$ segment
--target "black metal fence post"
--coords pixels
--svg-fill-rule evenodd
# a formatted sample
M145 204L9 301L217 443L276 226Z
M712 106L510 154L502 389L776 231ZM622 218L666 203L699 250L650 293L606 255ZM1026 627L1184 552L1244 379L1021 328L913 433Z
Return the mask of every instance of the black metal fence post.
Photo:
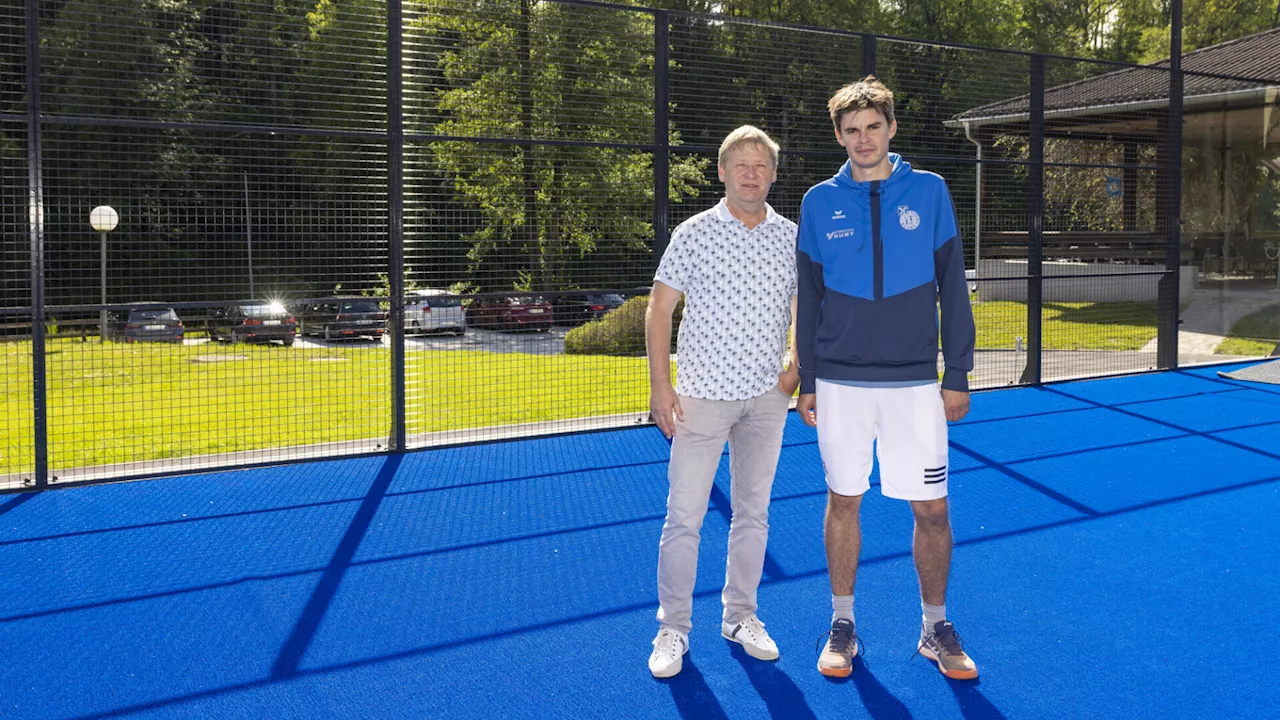
M1027 309L1027 363L1021 378L1022 383L1039 384L1042 380L1043 239L1044 133L1044 81L1045 59L1043 55L1032 55L1030 61L1030 136L1027 193L1028 264Z
M864 77L868 75L872 75L876 73L877 54L877 38L873 35L864 35L861 39L861 75Z
M404 300L404 184L403 169L404 149L402 81L402 11L401 0L388 0L387 9L388 38L387 45L387 97L388 107L387 124L389 212L389 265L388 269L392 356L392 424L389 442L390 450L402 452L406 449L406 402Z
M1167 126L1164 136L1165 150L1160 170L1166 175L1167 197L1157 199L1167 202L1165 260L1166 272L1159 280L1158 307L1157 366L1163 368L1174 368L1178 367L1179 299L1181 263L1181 163L1183 108L1183 83L1181 59L1182 0L1172 0L1170 7L1171 19L1169 101Z
M49 457L48 448L44 263L44 214L42 156L39 18L39 0L26 0L27 147L28 155L28 201L31 278L32 376L34 436L34 483L37 488L47 487L49 478Z
M670 157L669 142L669 73L670 17L667 11L657 10L654 15L654 117L653 186L653 228L654 244L653 263L655 271L669 242L668 220L669 216Z

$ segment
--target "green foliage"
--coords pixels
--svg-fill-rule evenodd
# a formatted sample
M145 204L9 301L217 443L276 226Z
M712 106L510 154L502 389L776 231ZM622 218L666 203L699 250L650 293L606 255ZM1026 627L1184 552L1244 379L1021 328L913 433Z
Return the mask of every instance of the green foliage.
M379 272L377 275L378 279L376 283L373 287L362 290L360 294L367 297L390 298L390 283L388 274ZM419 289L419 285L413 280L406 278L404 281L404 290L407 292ZM341 286L340 284L334 287L334 295L339 294Z
M890 13L893 34L938 40L998 47L1009 43L1010 39L1016 38L1021 7L1017 0L889 0L888 6L898 11Z
M440 135L572 139L595 142L644 143L652 139L653 96L652 19L647 15L532 2L499 1L488 6L494 12L478 13L469 3L433 2L414 30L437 47L447 38L447 50L437 60L445 84L435 93L440 120L431 130ZM575 276L575 267L606 244L617 266L592 269L591 280L611 271L625 281L624 271L646 259L652 236L652 154L629 149L538 144L514 145L449 141L430 144L428 158L447 172L458 195L482 213L486 221L470 233L469 267L478 285L492 290L507 287L526 290L567 288L589 278ZM675 200L696 195L707 160L699 158L673 159L669 195Z
M1048 231L1119 231L1124 229L1124 197L1107 195L1106 184L1108 175L1120 175L1120 171L1068 166L1074 164L1097 164L1120 165L1124 163L1123 144L1051 138L1045 141L1045 161L1059 164L1044 167L1044 229ZM1156 220L1156 200L1153 171L1138 172L1138 188L1123 188L1124 193L1137 193L1135 229L1154 230ZM1028 160L1028 143L1025 137L1004 136L995 143L996 149L1011 159ZM1144 145L1138 148L1138 162L1154 165L1156 149L1152 146ZM1026 166L1020 165L1011 170L1020 182L1025 182ZM1020 203L1010 209L1016 212L1026 212Z
M304 128L302 134L54 122L45 133L46 233L69 240L48 245L47 266L63 274L49 285L53 304L92 301L97 258L83 238L85 210L105 202L121 210L122 225L112 236L112 257L129 257L129 272L112 285L122 300L154 297L156 277L170 279L166 300L229 299L248 295L246 237L253 221L257 288L346 285L354 292L377 292L373 268L351 255L382 252L387 234L386 115L385 4L379 0L274 1L69 0L41 4L43 113L71 117ZM513 143L406 142L406 259L409 275L431 286L464 281L471 289L548 289L633 284L652 263L652 154L634 148L653 143L653 16L535 0L410 0L405 6L405 132L510 138ZM824 104L832 89L857 76L858 39L678 15L673 15L670 143L715 146L731 127L748 122L764 127L789 150L833 150ZM1168 54L1167 7L1155 0L661 0L660 7L752 19L1122 60L1157 60ZM959 109L1025 92L1025 71L1016 58L992 62L990 55L885 40L879 45L882 76L900 91L898 150L941 157L969 157L973 150L960 132L940 125ZM1280 178L1259 174L1255 157L1242 155L1225 174L1207 153L1188 143L1187 197L1261 198L1254 213L1186 203L1187 228L1255 233L1280 227ZM1047 226L1077 228L1115 225L1120 200L1105 196L1102 172L1052 168L1046 170ZM1189 0L1185 12L1188 51L1278 25L1280 6L1273 0ZM24 27L11 21L0 28L0 111L25 113ZM674 203L705 206L718 186L707 154L672 153L668 193ZM25 138L19 122L0 128L0 205L25 207ZM831 160L808 153L788 156L775 205L794 202L796 190L831 175ZM1050 142L1048 160L1118 162L1114 152ZM957 199L973 197L972 175L940 161L935 169L947 175ZM984 199L991 218L1021 202L1012 182ZM10 223L5 240L25 248L23 233ZM577 140L599 143L588 148L553 143Z
M1184 22L1183 45L1185 51L1191 51L1280 26L1280 5L1272 0L1187 0L1183 7ZM1156 16L1153 26L1143 30L1140 46L1141 54L1136 60L1146 63L1168 58L1169 37L1170 31L1167 14Z
M646 355L645 316L650 296L638 296L628 300L620 307L605 315L602 319L584 324L569 331L565 339L565 354L578 355L641 356ZM672 324L672 346L673 352L683 310L683 300L680 300L673 313Z
M1024 44L1023 49L1066 55L1135 62L1146 46L1144 33L1168 21L1167 8L1158 0L1022 0L1021 5L1021 28L1017 36ZM1164 48L1167 57L1168 41L1166 32Z
M645 316L648 304L648 296L638 296L630 299L598 321L592 321L570 330L565 337L565 354L578 355L642 356L646 354L645 341Z

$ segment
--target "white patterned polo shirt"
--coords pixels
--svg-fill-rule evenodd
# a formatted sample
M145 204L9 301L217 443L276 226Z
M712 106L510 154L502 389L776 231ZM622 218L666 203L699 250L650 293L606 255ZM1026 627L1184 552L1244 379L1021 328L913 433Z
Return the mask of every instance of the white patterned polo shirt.
M718 205L686 220L675 229L654 278L684 294L685 306L678 336L676 393L681 396L724 401L743 400L761 395L776 386L786 348L792 297L798 292L795 258L797 226L767 206L766 219L751 230L733 216L722 199Z

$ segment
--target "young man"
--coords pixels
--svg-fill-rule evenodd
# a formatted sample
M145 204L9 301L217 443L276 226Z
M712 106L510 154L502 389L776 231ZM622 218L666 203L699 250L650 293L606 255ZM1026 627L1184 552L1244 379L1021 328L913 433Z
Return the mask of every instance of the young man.
M727 136L719 150L718 172L726 192L722 202L678 225L657 270L646 318L652 417L671 444L667 513L660 544L658 565L659 629L648 664L655 678L679 674L688 645L700 533L716 471L727 439L730 453L732 513L723 599L722 636L741 645L755 659L776 660L780 653L757 616L757 590L762 573L768 530L768 506L790 399L800 381L796 362L784 372L788 330L794 318L796 225L775 213L765 200L776 177L778 146L759 129L744 125ZM671 315L682 294L685 302L678 340L678 371L675 389L670 382Z
M967 373L972 369L975 330L968 298L961 240L948 187L939 175L916 170L888 148L896 130L892 93L872 75L839 89L828 103L837 141L847 151L848 161L834 177L811 188L803 201L798 242L799 306L796 339L801 369L801 394L796 408L806 423L817 428L828 488L825 540L833 609L832 628L817 665L822 675L848 677L858 648L853 611L854 585L861 542L859 516L861 497L869 488L873 446L879 460L882 495L909 501L915 520L913 552L921 590L923 623L917 651L937 664L942 674L955 679L977 678L977 669L946 616L945 599L952 548L947 499L948 455L947 421L962 420L969 408ZM940 327L946 369L939 390L936 368Z

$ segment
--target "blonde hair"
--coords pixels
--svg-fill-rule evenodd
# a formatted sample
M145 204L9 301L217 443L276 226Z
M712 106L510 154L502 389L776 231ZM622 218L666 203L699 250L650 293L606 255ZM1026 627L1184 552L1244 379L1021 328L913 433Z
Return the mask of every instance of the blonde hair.
M749 125L744 125L732 131L724 140L719 149L718 164L723 167L728 154L745 146L753 144L761 146L769 152L773 165L776 169L778 163L779 145L774 141L763 131L756 127Z
M889 124L894 123L894 110L893 93L873 75L868 75L864 79L842 86L829 100L828 107L831 120L838 131L841 118L845 113L873 109L881 113Z

